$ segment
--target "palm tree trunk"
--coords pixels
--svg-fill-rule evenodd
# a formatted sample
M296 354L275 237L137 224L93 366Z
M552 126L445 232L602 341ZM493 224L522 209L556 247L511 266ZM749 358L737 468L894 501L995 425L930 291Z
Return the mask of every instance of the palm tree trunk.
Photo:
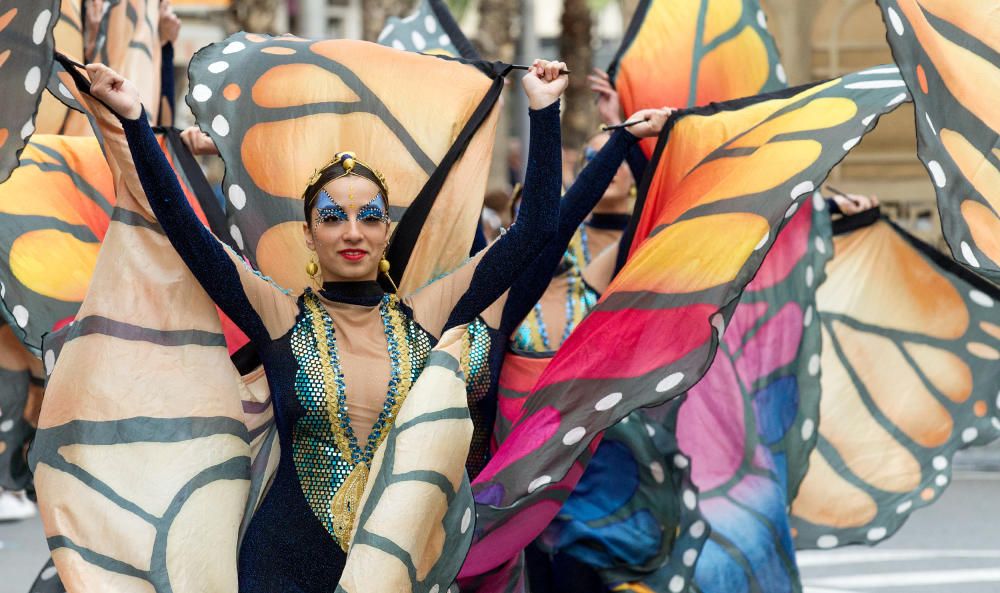
M521 13L521 0L479 0L479 20L480 26L477 37L483 58L487 60L497 60L508 63L513 63L516 55L516 39L514 18ZM491 167L487 185L488 190L497 190L510 191L510 166L508 158L509 154L511 101L509 100L511 92L521 92L514 83L520 78L516 75L508 76L512 83L503 91L505 107L498 124Z
M579 147L596 131L596 112L586 76L590 72L593 62L592 35L592 17L586 0L564 0L564 8L561 20L562 32L559 41L560 56L572 73L569 86L566 90L563 123L563 137L564 147Z

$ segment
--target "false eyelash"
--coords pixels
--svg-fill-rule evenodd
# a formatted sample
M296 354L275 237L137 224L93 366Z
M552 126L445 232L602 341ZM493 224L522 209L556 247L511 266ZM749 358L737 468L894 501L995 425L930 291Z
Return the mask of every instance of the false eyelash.
M388 217L382 209L376 206L370 205L366 205L358 212L358 220L373 221L377 220L380 221L388 220Z
M320 222L337 221L347 221L349 218L345 210L335 203L333 206L328 206L317 209L317 215Z

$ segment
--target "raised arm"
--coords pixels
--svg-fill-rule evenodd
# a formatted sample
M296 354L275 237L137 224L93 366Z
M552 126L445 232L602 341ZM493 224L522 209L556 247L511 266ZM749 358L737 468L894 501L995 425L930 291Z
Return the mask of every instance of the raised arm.
M99 64L91 64L87 68L91 78L91 94L106 104L121 121L137 175L157 221L182 259L213 301L255 342L265 342L282 333L294 321L295 309L294 301L277 287L259 276L236 254L227 249L205 228L189 204L174 172L162 151L149 125L134 85L107 67Z
M566 76L559 73L566 66L559 62L536 62L522 82L529 99L530 136L528 161L521 208L517 222L501 237L454 272L433 283L406 299L412 308L417 321L432 334L440 335L445 329L470 322L500 297L550 240L557 230L561 167L561 142L559 112L559 98L566 86Z
M158 125L163 126L169 126L173 125L175 106L175 84L173 64L174 58L174 44L177 40L182 22L173 10L169 0L161 0L159 8L159 18L158 29L161 45L161 92Z
M512 287L504 304L499 328L501 335L508 335L513 332L542 296L549 284L575 232L602 198L623 161L630 156L640 138L654 136L659 133L670 113L669 109L638 111L631 119L645 122L626 129L616 129L593 161L583 168L563 198L560 204L558 229L553 239L522 273Z

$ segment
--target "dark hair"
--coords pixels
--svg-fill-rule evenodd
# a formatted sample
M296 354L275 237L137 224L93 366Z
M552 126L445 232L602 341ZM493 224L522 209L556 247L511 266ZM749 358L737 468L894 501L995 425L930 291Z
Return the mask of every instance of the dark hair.
M332 180L349 175L355 175L369 180L376 184L388 204L389 199L387 185L383 176L377 171L359 160L350 152L337 152L333 159L313 176L303 194L304 208L304 219L308 223L321 189Z

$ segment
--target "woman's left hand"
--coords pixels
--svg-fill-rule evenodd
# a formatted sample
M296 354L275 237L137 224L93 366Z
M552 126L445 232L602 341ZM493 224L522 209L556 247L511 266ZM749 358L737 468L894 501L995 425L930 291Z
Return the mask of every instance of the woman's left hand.
M559 73L567 68L564 62L551 62L543 60L535 60L522 80L522 84L529 101L529 107L534 110L543 109L558 100L568 86L568 75Z
M641 122L625 128L633 135L639 138L655 137L659 135L671 114L676 110L672 108L664 107L657 109L646 109L635 112L628 119L626 123L636 121Z

